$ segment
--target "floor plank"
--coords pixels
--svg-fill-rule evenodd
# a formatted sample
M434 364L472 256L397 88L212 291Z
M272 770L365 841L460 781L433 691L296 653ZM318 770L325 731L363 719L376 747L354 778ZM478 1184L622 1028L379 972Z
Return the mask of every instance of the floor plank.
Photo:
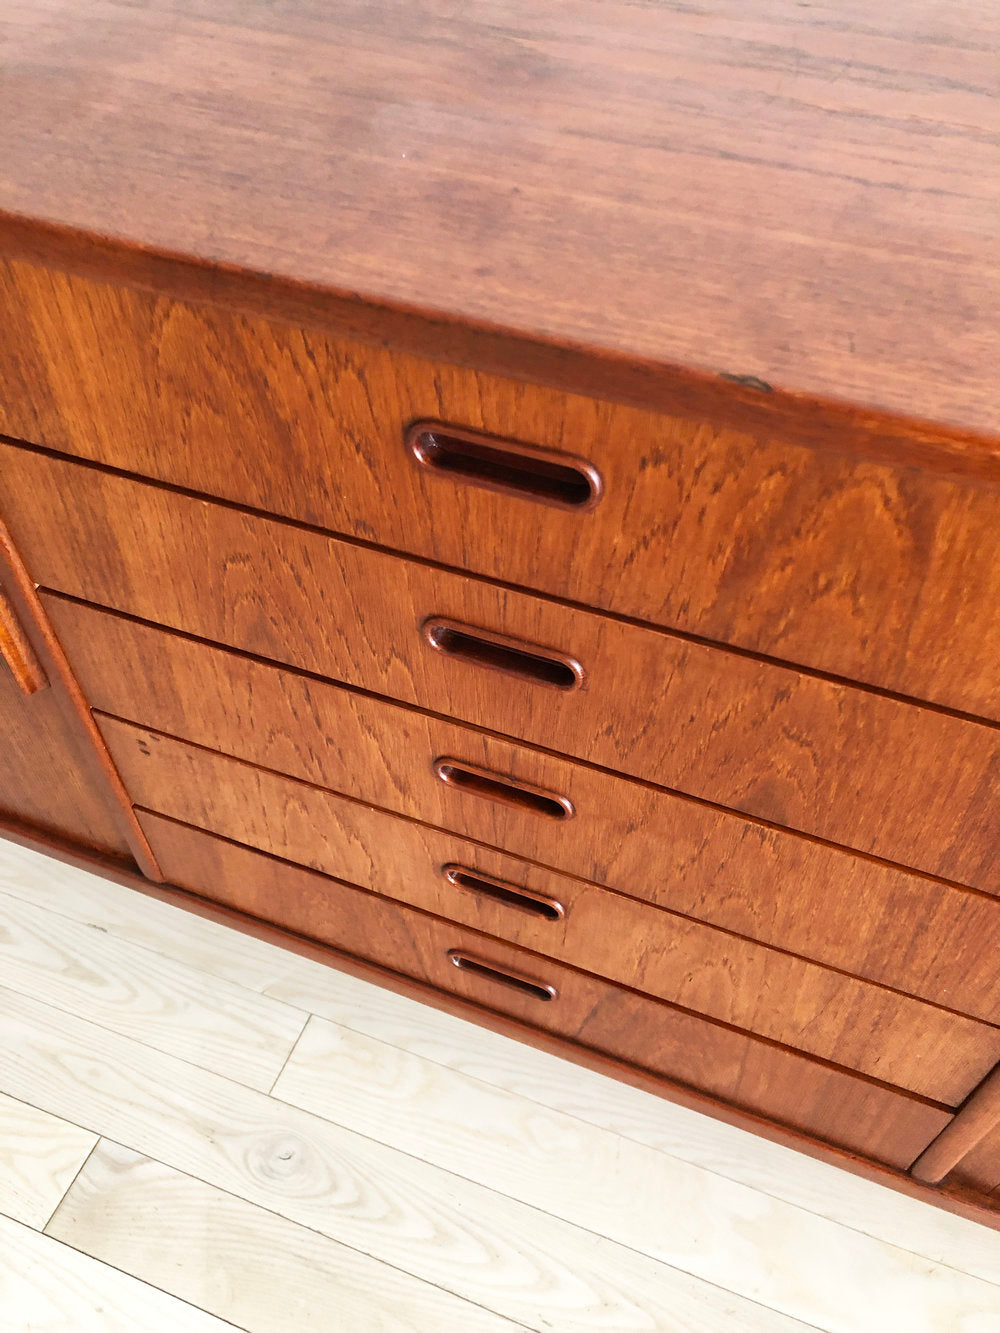
M36 1229L43 1228L97 1141L97 1135L0 1093L0 1213Z
M849 1228L991 1282L1000 1281L1000 1239L997 1232L690 1109L483 1028L471 1032L469 1023L328 968L317 977L314 965L300 959L303 969L285 973L267 988L288 1003L303 1005L308 1001L315 1013L343 1026L472 1077L542 1107L546 1107L632 1140Z
M0 895L32 904L167 957L262 993L285 976L300 977L300 967L323 974L331 970L220 924L196 916L184 910L103 877L60 862L50 857L0 838Z
M422 1005L79 870L8 842L0 853L0 892L49 909L190 965L430 1059L663 1152L931 1260L994 1282L999 1270L997 1233L715 1120Z
M439 1333L443 1329L461 1329L465 1333L510 1333L524 1328L297 1224L103 1139L46 1228L47 1233L179 1296L254 1333L287 1333L291 1330L357 1329L370 1333ZM169 1249L162 1244L164 1234L175 1238Z
M235 1327L12 1220L0 1216L0 1332L5 1333L222 1333Z
M94 1022L160 1050L185 1058L253 1087L269 1089L302 1028L305 1016L295 1008L175 959L9 895L0 895L0 975L7 986L73 1013L85 1013Z
M825 1329L879 1333L894 1325L923 1333L948 1327L956 1332L980 1327L984 1309L993 1309L1000 1329L1000 1288L921 1259L628 1140L373 1039L314 1017L278 1079L273 1095L450 1170L650 1256Z
M354 1132L12 991L0 989L0 1024L9 1040L0 1051L0 1086L16 1097L30 1090L33 1101L53 1114L73 1115L82 1124L127 1147L430 1282L516 1322L566 1333L582 1330L668 1329L696 1333L715 1327L790 1333L802 1324L760 1308L757 1303L672 1268ZM712 1303L733 1313L731 1325L716 1323Z

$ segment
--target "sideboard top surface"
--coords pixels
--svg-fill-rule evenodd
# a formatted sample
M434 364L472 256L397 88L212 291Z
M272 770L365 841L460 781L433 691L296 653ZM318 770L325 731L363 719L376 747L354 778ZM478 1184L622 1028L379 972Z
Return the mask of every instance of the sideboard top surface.
M471 0L461 6L418 0L7 0L0 6L0 253L33 228L135 259L136 254L253 276L276 289L290 282L346 300L514 335L515 339L738 381L742 392L853 405L859 412L928 423L995 448L1000 432L1000 7L915 0L879 7L857 0L707 0L587 0Z

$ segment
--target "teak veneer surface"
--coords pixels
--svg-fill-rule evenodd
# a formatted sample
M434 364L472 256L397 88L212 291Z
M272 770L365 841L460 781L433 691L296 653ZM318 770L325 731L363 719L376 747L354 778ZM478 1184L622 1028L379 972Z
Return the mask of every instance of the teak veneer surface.
M42 601L93 707L429 823L795 953L984 1019L1000 1022L1000 976L995 962L1000 902L785 832L478 731L51 594ZM433 762L443 755L569 798L576 813L562 823L447 785L434 775Z
M1000 1030L724 933L594 889L590 891L563 878L434 830L216 753L117 720L101 718L102 734L137 805L452 918L670 1001L950 1105L958 1105L1000 1059ZM524 922L515 911L465 912L462 891L442 883L441 868L454 862L566 902L567 924Z
M943 6L936 0L909 0L875 11L870 4L719 0L707 10L678 3L473 3L463 6L401 2L248 6L235 0L161 0L143 6L106 0L8 0L0 27L9 71L0 134L0 207L26 246L22 218L105 239L106 262L126 268L144 251L291 282L391 306L664 365L754 378L808 412L798 396L821 395L989 436L996 450L1000 288L996 236L1000 173L1000 16L992 5Z
M706 419L643 411L298 329L11 263L0 268L0 433L551 594L979 715L1000 719L1000 619L984 611L1000 603L1000 495L992 489L903 466L878 464L711 425ZM582 457L596 466L604 485L599 504L581 513L490 490L418 466L403 446L407 426L430 418Z
M317 873L141 810L140 820L172 883L458 996L661 1075L879 1161L905 1168L951 1119L949 1110L622 988ZM545 982L558 991L551 1003L454 968L447 955L457 948L498 967Z
M984 1137L961 1161L948 1176L948 1183L961 1185L973 1190L978 1194L989 1197L987 1202L996 1208L1000 1208L1000 1122L997 1127Z
M46 686L27 696L0 656L0 818L74 840L89 848L96 848L127 859L130 851L101 792L96 762L87 753L85 738L72 720L72 711L54 674L45 670L45 663L38 662ZM0 595L19 633L26 633L26 617L13 581L7 577L0 578Z
M817 834L988 888L997 888L992 811L996 806L997 730L522 593L79 464L0 443L0 467L19 501L9 521L34 579L47 587L343 681ZM583 666L583 687L564 691L446 656L429 646L421 628L428 617L443 617L573 655Z
M0 158L0 434L0 513L13 531L18 585L46 651L14 662L27 689L55 662L59 689L0 701L0 817L120 853L120 834L99 838L77 758L110 788L138 865L159 876L131 802L164 810L139 816L177 885L299 933L299 945L478 1011L483 1022L524 1022L545 1040L747 1113L984 1200L1000 1191L995 1132L983 1128L997 1061L996 860L1000 718L1000 248L1000 13L988 6L755 3L471 3L458 12L433 0L241 5L234 0L9 0L0 17L6 64ZM420 419L582 459L601 479L598 503L571 512L418 465L403 440ZM442 785L432 767L447 758L574 803L573 818L541 825L542 795L515 809ZM566 902L556 923L460 892L440 876L444 856ZM580 685L566 691L511 676L508 638L579 665ZM455 947L557 988L552 1002L451 966ZM501 637L463 661L436 651L425 635L429 616ZM77 722L89 746L22 724L34 703ZM95 715L114 742L127 792L105 751ZM58 795L48 818L39 769ZM57 619L69 667L42 614Z

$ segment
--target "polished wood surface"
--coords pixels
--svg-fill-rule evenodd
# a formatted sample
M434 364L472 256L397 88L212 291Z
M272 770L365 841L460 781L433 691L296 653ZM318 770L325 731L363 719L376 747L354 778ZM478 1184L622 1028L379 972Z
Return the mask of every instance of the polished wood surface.
M234 0L163 0L142 8L109 0L13 0L5 6L2 33L17 80L2 127L0 208L19 219L59 224L64 262L74 255L73 237L110 238L101 251L124 266L139 252L258 275L280 293L282 282L470 324L517 331L528 341L585 344L607 356L742 377L804 416L815 397L851 400L861 409L941 422L995 450L1000 279L996 258L998 18L990 6L949 10L918 0L875 14L857 1L831 9L772 0L753 9L725 0L706 13L677 3L527 4L467 6L309 3L248 9Z
M985 1199L987 1206L1000 1211L1000 1126L994 1126L983 1138L962 1157L946 1179L948 1183L962 1187Z
M630 901L463 840L145 729L102 717L102 733L136 803L182 821L388 895L750 1031L802 1049L950 1105L957 1105L1000 1058L1000 1030L707 927ZM558 905L565 920L552 921L488 899L481 885L475 897L447 879L447 867L491 877L512 889L523 887Z
M11 677L25 696L29 697L48 687L48 678L18 619L16 612L10 600L0 586L0 657L6 665Z
M17 822L128 857L129 851L122 834L118 831L81 752L82 742L52 691L45 691L26 698L7 671L0 669L0 820Z
M113 764L71 667L42 607L36 586L28 574L21 555L0 515L0 560L12 594L14 608L21 613L21 624L31 624L34 643L45 658L47 675L59 684L53 695L71 729L78 737L78 753L82 758L100 799L114 816L115 835L109 844L101 835L96 844L101 849L119 847L123 841L139 869L152 879L163 879L141 827L136 820L129 797ZM59 838L72 837L75 828L57 825L46 830ZM40 769L29 787L51 783L54 776ZM37 765L39 757L33 756L30 762ZM59 768L65 768L65 759L60 759ZM87 838L87 843L93 845L95 839Z
M984 1156L991 1155L995 1149L992 1141L1000 1129L1000 1064L972 1092L952 1121L924 1151L911 1168L911 1173L916 1179L937 1184L956 1168L961 1169L970 1155L979 1152Z
M318 874L148 813L139 816L172 882L459 996L678 1081L690 1083L738 1105L859 1153L902 1166L908 1164L951 1117L944 1108L700 1018L454 925ZM447 956L456 948L484 958L498 969L535 977L557 989L557 1000L549 1002L454 967Z
M982 894L962 891L877 861L860 857L508 741L48 593L42 599L93 707L426 822L710 923L991 1022L1000 1015L1000 991L995 942L1000 925L1000 903ZM484 800L437 779L432 762L439 755L456 755L464 762L567 797L576 811L571 823L553 821L505 802Z
M910 0L888 16L768 0L749 15L732 0L698 12L680 3L511 8L372 5L239 7L231 0L11 0L0 17L11 76L0 146L0 537L14 580L1 641L21 689L7 731L25 759L20 709L54 700L79 748L51 771L81 763L141 870L232 906L303 934L299 946L379 975L662 1087L936 1181L941 1198L993 1199L991 1071L1000 1060L996 834L1000 800L1000 426L994 382L1000 344L998 20ZM2 826L83 848L76 817L44 819L40 745L13 783ZM174 865L160 866L136 809Z
M10 822L127 859L130 850L103 790L98 764L42 641L34 644L30 636L31 612L7 555L0 542L0 644L10 643L31 682L45 681L45 687L25 691L23 682L0 661L0 821Z
M520 593L161 488L11 446L0 446L3 469L21 498L11 522L36 580L49 587L409 702L853 846L988 889L998 889L995 840L998 730ZM484 664L434 650L421 630L426 620L441 617L573 657L583 665L583 685L565 690L495 672Z
M351 342L13 264L0 268L0 432L555 595L984 716L1000 718L1000 627L979 608L1000 602L999 492L901 466L877 466L672 414L645 412ZM592 509L563 508L473 485L463 477L419 467L403 446L407 426L421 418L438 419L589 460L603 481L600 500Z

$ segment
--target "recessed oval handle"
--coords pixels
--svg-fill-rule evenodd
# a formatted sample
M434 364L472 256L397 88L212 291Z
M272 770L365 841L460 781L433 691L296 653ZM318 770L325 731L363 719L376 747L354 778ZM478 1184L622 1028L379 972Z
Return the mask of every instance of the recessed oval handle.
M575 812L573 804L568 798L522 783L518 780L475 767L454 759L443 757L434 762L433 769L436 776L449 787L517 809L555 820L564 820L572 817Z
M447 864L441 868L448 882L461 889L553 922L564 918L564 908L558 901L524 888L457 864Z
M577 511L589 509L599 500L602 490L601 478L595 467L585 460L557 451L547 450L436 422L420 421L411 426L406 435L406 445L416 461L430 471L467 481L471 484Z
M553 986L507 969L496 966L460 950L450 950L447 955L452 964L459 969L516 990L543 1001L551 1001L557 998L558 992Z
M551 649L536 646L444 618L432 617L423 624L423 633L431 647L451 658L504 673L525 681L567 691L581 686L584 673L580 663L570 656Z

